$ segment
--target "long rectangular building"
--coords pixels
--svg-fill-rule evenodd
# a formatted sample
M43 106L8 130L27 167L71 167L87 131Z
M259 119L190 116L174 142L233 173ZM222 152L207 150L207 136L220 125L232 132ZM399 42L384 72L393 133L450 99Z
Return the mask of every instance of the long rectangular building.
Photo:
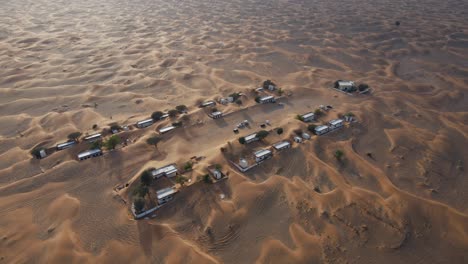
M99 149L92 149L78 154L77 156L79 160L83 160L88 159L93 157L97 157L102 155L102 151Z
M172 164L159 168L156 169L151 172L153 177L155 178L159 178L163 176L169 177L173 177L177 175L178 171L176 166L175 164Z

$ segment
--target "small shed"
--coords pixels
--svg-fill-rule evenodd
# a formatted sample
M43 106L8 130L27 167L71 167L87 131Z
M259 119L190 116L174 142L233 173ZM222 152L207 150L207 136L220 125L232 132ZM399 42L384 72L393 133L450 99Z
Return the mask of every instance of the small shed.
M309 113L304 114L300 117L302 117L302 121L305 122L311 122L315 120L315 114L313 112L309 112Z
M273 155L271 151L272 150L266 149L262 149L255 152L254 151L254 156L257 163L261 162L272 157Z
M256 133L254 133L249 135L245 137L244 136L245 141L247 144L252 142L257 141L260 139L258 138Z
M303 132L305 133L302 133L302 138L306 140L312 139L311 138L311 136L307 133Z
M302 143L303 139L302 138L298 136L294 136L294 141L297 143Z
M158 130L160 134L164 134L169 132L175 129L177 127L173 126L166 126L168 127L164 127Z

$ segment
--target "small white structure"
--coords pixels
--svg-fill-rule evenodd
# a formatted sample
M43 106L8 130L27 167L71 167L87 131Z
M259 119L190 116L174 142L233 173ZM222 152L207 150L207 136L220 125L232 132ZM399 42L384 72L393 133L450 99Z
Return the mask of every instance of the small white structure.
M242 158L239 160L239 164L241 168L245 169L249 167L248 161L246 159Z
M234 97L230 96L228 98L227 96L227 101L230 103L234 102Z
M257 141L260 139L258 138L256 133L254 133L249 135L245 137L244 136L245 142L246 144L256 141Z
M209 101L203 102L200 106L200 107L204 107L215 106L216 104L216 102L211 100Z
M281 150L286 149L291 147L291 143L288 141L280 141L282 142L275 143L273 146L274 149L278 151Z
M337 88L343 91L348 91L355 87L355 83L351 81L343 81L341 80L337 82L338 86Z
M220 103L224 105L227 105L229 103L228 99L224 98L222 98L219 100L219 104Z
M270 95L271 96L265 96L260 98L259 101L259 102L263 104L268 103L272 103L276 102L276 101L275 97Z
M304 132L303 134L302 132L302 138L306 140L309 140L311 137L309 134Z
M300 117L302 117L302 121L305 122L311 122L315 120L315 114L313 112L309 112L309 113L304 114Z
M315 129L315 134L318 135L322 135L328 132L329 132L329 127L325 125L320 125L322 126L317 126Z
M102 155L102 151L99 149L94 149L92 150L86 151L78 154L77 156L79 160L84 160L89 158L101 156Z
M255 159L257 163L259 163L263 161L272 157L272 151L267 149L261 149L263 150L259 150L255 152L254 153Z
M294 141L297 143L302 143L303 139L301 137L295 136L294 137Z
M42 148L39 152L39 157L42 159L46 157L47 155L46 151L43 149Z
M177 192L174 188L170 187L156 191L158 203L160 205L164 204L173 199L174 194Z
M268 84L268 90L273 91L277 90L276 89L276 86L270 84L269 86Z
M156 169L151 172L153 177L155 178L159 178L163 176L170 177L168 178L176 176L178 172L177 168L175 164L171 164L160 168Z
M177 127L174 126L166 126L168 127L164 127L158 130L160 134L164 134L173 130Z
M218 180L222 178L223 176L222 172L216 169L215 168L212 172L211 170L211 173L216 180Z
M223 117L223 113L219 111L217 111L210 114L210 116L214 119L222 118Z
M93 134L85 137L84 140L89 142L93 142L98 140L101 139L102 135L99 133L95 134Z
M344 123L345 122L341 119L333 119L335 120L331 120L329 123L330 130L332 130L337 129L343 127Z
M69 142L60 143L56 145L56 149L59 150L61 150L72 147L72 146L76 145L76 141L67 141Z
M143 120L136 123L136 126L139 128L144 128L150 126L154 123L154 121L151 117L150 119Z

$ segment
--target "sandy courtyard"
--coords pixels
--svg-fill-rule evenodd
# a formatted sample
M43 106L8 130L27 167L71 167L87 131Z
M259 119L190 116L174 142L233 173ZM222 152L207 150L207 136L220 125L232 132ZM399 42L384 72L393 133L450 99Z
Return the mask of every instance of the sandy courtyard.
M0 0L0 177L0 263L454 263L468 263L468 1L402 0L308 0L164 0ZM348 129L300 144L245 174L229 168L229 179L216 184L196 183L180 193L152 219L134 221L124 201L128 192L114 193L114 187L133 181L143 168L181 161L196 155L218 161L223 160L219 150L229 141L235 142L238 138L232 131L233 123L249 118L255 125L266 117L289 133L301 123L294 119L296 113L312 110L321 103L335 106L329 117L353 111L360 123ZM203 119L202 125L184 127L163 139L156 148L147 144L145 139L155 132L155 126L139 131L130 145L94 159L79 162L73 149L57 152L42 160L34 159L29 152L38 145L52 147L73 132L93 133L93 125L100 129L114 122L129 124L143 119L156 110L166 111L180 104L188 105L193 118ZM267 79L271 79L291 95L282 108L251 108L216 122L196 112L197 103L239 91L248 92ZM339 78L370 84L372 95L349 96L328 88ZM334 156L336 149L344 150L345 158L339 163Z

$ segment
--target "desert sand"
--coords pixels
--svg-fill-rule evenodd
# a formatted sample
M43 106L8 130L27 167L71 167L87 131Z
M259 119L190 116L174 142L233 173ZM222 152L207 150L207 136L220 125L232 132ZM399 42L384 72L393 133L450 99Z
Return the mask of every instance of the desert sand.
M424 0L285 1L236 0L232 1L116 0L0 0L0 188L0 263L468 263L468 2ZM301 123L294 119L295 114L312 110L322 103L335 106L328 118L352 111L359 122L350 128L300 144L247 173L229 169L229 179L216 184L197 183L180 192L170 204L159 210L154 218L135 221L128 211L127 191L114 192L115 186L133 182L143 169L186 160L195 155L208 157L206 162L225 162L219 150L229 141L235 142L238 136L232 133L233 124L247 118L256 122L269 118L275 127L284 127L288 135ZM54 146L72 132L93 133L92 125L103 128L114 122L129 124L148 117L153 111L170 109L184 103L202 124L182 128L167 136L155 147L145 143L159 124L138 132L130 145L94 159L78 162L73 149L57 152L42 160L33 159L29 151L38 146ZM292 94L286 101L284 109L248 110L215 122L195 111L197 102L240 91L245 92L257 87L268 78ZM337 78L370 84L372 95L351 96L328 89ZM345 153L344 162L338 162L333 155L338 148ZM282 139L275 135L270 142Z

